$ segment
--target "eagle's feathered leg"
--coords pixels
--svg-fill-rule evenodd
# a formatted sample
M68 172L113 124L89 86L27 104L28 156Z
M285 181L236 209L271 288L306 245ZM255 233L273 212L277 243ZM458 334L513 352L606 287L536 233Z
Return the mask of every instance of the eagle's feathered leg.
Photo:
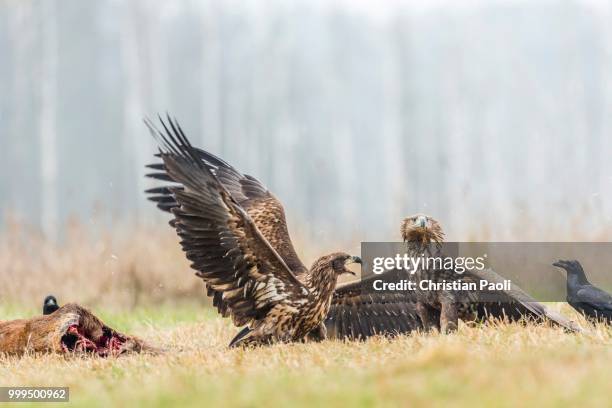
M324 323L321 323L318 327L310 332L306 337L307 341L320 342L326 339L327 339L327 329Z
M453 302L449 301L445 301L441 303L440 324L441 332L447 334L456 331L458 327L458 311L457 304Z
M425 331L440 330L440 313L438 310L424 302L417 302L416 306L416 310Z

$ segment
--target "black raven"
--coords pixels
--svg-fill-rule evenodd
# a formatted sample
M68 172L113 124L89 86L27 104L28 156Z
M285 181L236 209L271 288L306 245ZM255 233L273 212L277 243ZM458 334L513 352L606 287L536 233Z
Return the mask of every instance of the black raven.
M43 306L43 315L48 315L54 312L59 309L59 304L58 306L57 300L53 295L49 295L44 299Z
M604 320L609 323L612 322L612 295L590 284L586 277L585 273L581 264L576 260L560 260L552 264L566 270L567 274L567 302L578 311L582 313L588 318L596 320Z

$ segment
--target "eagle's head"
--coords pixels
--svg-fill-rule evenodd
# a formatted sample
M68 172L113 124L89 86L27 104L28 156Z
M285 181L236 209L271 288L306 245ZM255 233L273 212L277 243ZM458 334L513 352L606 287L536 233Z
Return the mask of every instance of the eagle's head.
M444 233L439 223L431 217L423 214L415 214L404 219L401 226L401 232L404 242L416 242L422 244L428 244L432 242L440 245L444 240Z
M361 264L362 262L361 258L357 256L352 256L343 252L337 252L322 257L317 260L312 267L311 270L325 270L333 272L337 276L344 274L349 274L356 275L355 272L351 271L347 266L353 263Z

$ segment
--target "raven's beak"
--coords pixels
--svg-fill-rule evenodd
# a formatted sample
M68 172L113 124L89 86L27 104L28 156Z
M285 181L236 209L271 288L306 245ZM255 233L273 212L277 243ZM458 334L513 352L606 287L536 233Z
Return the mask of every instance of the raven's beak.
M48 297L47 299L46 297L44 304L47 305L57 305L57 300L53 297Z
M560 260L555 262L552 265L556 267L560 268L559 273L560 274L564 276L565 276L569 273L567 267L566 261Z

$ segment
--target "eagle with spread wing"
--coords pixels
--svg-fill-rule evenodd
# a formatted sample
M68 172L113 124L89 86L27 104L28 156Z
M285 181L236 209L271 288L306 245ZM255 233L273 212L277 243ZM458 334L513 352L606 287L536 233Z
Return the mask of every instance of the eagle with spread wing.
M222 159L208 152L191 146L177 122L168 117L166 123L160 119L164 132L160 132L150 121L145 121L152 133L163 141L166 150L158 155L164 162L147 165L153 171L146 176L172 184L147 190L149 197L160 209L175 214L171 224L183 239L182 244L198 275L205 280L208 295L221 315L225 317L231 316L237 326L248 325L231 344L235 344L244 336L264 324L267 331L271 323L262 323L265 319L274 320L279 312L266 303L264 308L260 308L250 292L236 293L235 288L250 288L250 283L241 275L234 279L235 268L232 255L239 250L230 251L218 241L217 235L233 234L241 238L236 245L247 248L257 245L275 264L289 281L277 296L289 296L288 290L302 284L313 290L312 285L321 285L312 281L312 269L331 262L341 268L343 262L356 259L337 254L335 259L327 257L317 261L309 271L300 260L291 241L282 204L262 183L252 176L243 174ZM411 332L422 327L416 312L416 304L407 293L367 293L361 290L361 281L339 284L331 293L331 303L322 308L324 322L309 333L307 338L318 341L325 338L348 339L363 339L375 335L388 335ZM204 179L220 197L213 200L193 202L186 197L187 191L191 197L203 189ZM210 223L208 217L221 212L221 220L215 220L215 227L207 232L207 236L193 236L198 230L189 223ZM229 231L225 219L228 212L231 220L238 218L242 229L235 232ZM175 169L179 165L190 169L190 182ZM246 235L245 227L251 235Z
M151 190L152 200L157 201L160 208L167 209L175 216L171 223L181 239L181 245L198 277L203 279L216 307L223 316L230 316L236 326L247 326L230 342L230 346L257 345L301 340L312 332L322 332L319 336L324 337L323 321L327 317L338 276L346 273L355 274L346 267L351 263L361 263L361 259L339 251L316 259L310 269L306 269L297 256L289 238L281 205L257 180L239 173L220 159L192 147L177 122L168 117L167 124L160 118L163 131L158 130L152 122L145 121L151 132L158 141L163 164L150 166L159 171L151 177L171 181L174 185Z
M469 293L457 299L451 291L429 291L373 292L364 288L372 288L374 280L397 282L403 279L456 280L460 275L463 280L478 282L483 279L495 283L503 282L503 278L492 270L476 270L459 275L451 271L420 271L416 276L408 274L405 270L393 269L380 274L367 277L358 282L352 282L339 285L334 295L331 308L325 323L329 337L350 338L365 338L377 334L405 334L422 329L429 330L433 328L447 332L456 329L459 318L465 322L479 322L491 319L504 319L510 321L521 321L527 318L543 321L549 320L567 329L574 331L581 330L574 323L536 301L514 284L509 291L496 294L494 302L484 291ZM401 235L408 248L408 253L418 257L425 249L440 248L444 240L444 232L440 224L430 216L417 214L403 219L401 226Z
M494 318L506 319L516 321L526 318L541 320L547 319L571 331L580 331L579 327L565 317L536 301L513 283L510 289L495 293L495 301L491 301L490 294L484 291L471 291L463 292L440 290L442 291L417 291L417 312L425 329L437 328L445 332L456 330L459 318L465 321L473 321ZM444 233L439 223L431 217L423 214L417 214L404 219L401 226L401 233L410 256L418 257L424 253L440 255L440 249L444 239ZM416 280L429 280L437 282L459 280L466 282L476 282L476 287L480 287L479 282L485 280L490 283L502 283L505 279L490 269L471 269L459 274L451 269L426 269L420 268L411 277Z

